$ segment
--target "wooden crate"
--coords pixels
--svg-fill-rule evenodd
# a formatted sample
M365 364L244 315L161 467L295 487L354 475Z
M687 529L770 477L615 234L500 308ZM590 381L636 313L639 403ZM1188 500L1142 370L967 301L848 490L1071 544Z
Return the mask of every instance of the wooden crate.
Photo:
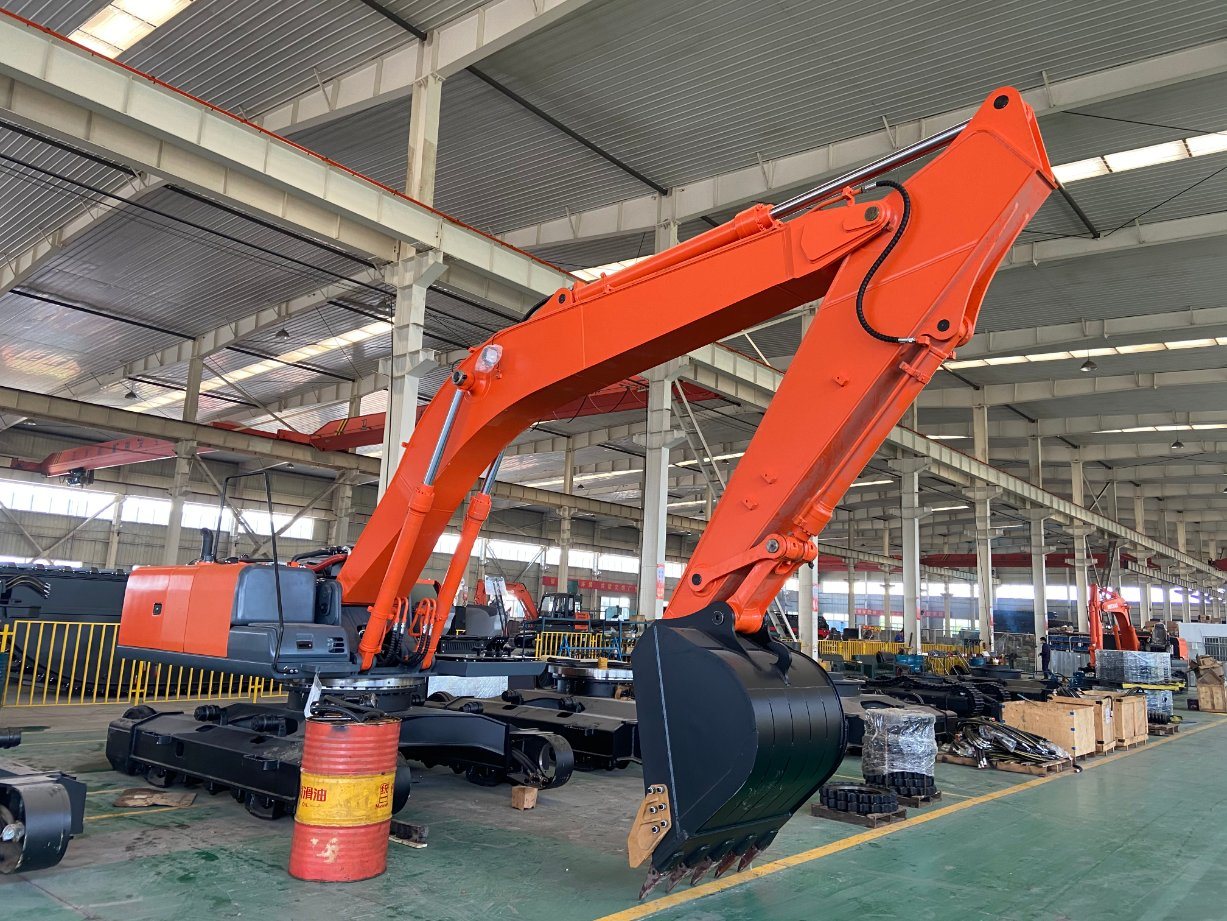
M1003 723L1040 736L1053 742L1075 758L1094 754L1096 750L1096 733L1092 708L1084 706L1072 706L1060 699L1049 701L1011 701L1003 704Z
M1118 747L1132 747L1141 741L1145 741L1148 736L1148 727L1145 698L1141 695L1104 691L1084 691L1084 697L1093 698L1110 698L1113 702L1113 727Z
M1199 712L1227 713L1227 686L1200 682L1196 685Z
M1095 735L1095 751L1100 754L1115 750L1117 743L1114 720L1114 701L1112 697L1083 698L1058 698L1053 701L1066 705L1088 707L1093 712Z

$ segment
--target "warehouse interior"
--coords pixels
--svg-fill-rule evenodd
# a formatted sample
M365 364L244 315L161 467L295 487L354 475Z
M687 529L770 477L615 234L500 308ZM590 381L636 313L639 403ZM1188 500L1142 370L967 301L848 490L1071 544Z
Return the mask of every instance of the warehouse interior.
M99 918L365 917L400 909L431 917L799 919L840 907L877 917L1218 919L1226 892L1209 857L1226 841L1212 764L1227 750L1227 409L1218 403L1227 378L1227 9L1212 0L940 4L770 0L6 0L0 12L0 414L0 749L0 895L0 917ZM318 753L386 725L386 764ZM383 777L378 807L345 792Z

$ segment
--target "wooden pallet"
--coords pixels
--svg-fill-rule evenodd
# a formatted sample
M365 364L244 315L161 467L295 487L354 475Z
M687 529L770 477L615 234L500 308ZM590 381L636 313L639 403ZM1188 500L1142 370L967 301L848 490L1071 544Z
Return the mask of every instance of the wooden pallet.
M1157 724L1151 723L1148 727L1148 734L1154 736L1170 736L1176 734L1179 730L1179 724L1170 723L1168 724Z
M891 813L880 813L863 815L852 812L834 810L820 804L811 804L811 812L813 816L856 825L872 829L902 821L907 818L907 810L903 808Z
M1141 736L1131 741L1123 742L1118 742L1117 747L1117 751L1126 751L1133 750L1145 744L1148 740L1148 736Z
M1073 765L1070 760L1059 760L1032 764L1019 763L1004 761L989 761L989 768L1014 773L1027 774L1035 776L1042 776L1064 772L1072 769ZM940 751L937 757L938 762L956 764L973 767L979 766L976 759L959 756Z
M939 791L932 795L920 796L913 796L897 795L897 799L901 806L916 808L942 800L942 793Z

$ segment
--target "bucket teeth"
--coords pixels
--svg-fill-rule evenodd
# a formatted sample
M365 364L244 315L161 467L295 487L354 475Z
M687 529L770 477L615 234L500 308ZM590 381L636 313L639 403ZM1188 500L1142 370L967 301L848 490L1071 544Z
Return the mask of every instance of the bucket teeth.
M664 879L664 875L654 868L650 868L639 893L639 899L642 900Z
M738 863L737 871L740 872L749 866L761 851L759 847L755 846L751 846L741 857Z
M669 873L665 886L665 892L671 892L688 871L687 867L680 864Z
M737 859L737 854L734 852L730 852L723 857L719 863L714 873L714 879L719 879L729 870Z
M690 884L693 886L698 884L704 877L714 862L711 858L705 858L695 867L690 877Z

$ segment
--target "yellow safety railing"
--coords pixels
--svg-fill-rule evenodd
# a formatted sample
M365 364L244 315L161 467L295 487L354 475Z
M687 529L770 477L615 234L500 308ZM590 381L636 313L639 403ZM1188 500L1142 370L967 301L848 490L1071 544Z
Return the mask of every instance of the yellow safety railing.
M553 657L594 658L598 657L615 658L627 658L633 650L637 634L629 633L621 637L595 632L543 631L535 638L534 655L539 659Z
M851 659L857 655L875 655L879 652L894 653L907 652L908 648L906 643L857 640L825 640L818 643L819 655L841 655L846 659ZM952 645L923 643L921 647L922 652L955 653L963 653L962 647Z
M21 620L0 627L0 652L7 652L0 703L8 707L184 701L208 699L260 699L285 693L279 684L265 679L121 658L115 652L119 623L107 622Z

